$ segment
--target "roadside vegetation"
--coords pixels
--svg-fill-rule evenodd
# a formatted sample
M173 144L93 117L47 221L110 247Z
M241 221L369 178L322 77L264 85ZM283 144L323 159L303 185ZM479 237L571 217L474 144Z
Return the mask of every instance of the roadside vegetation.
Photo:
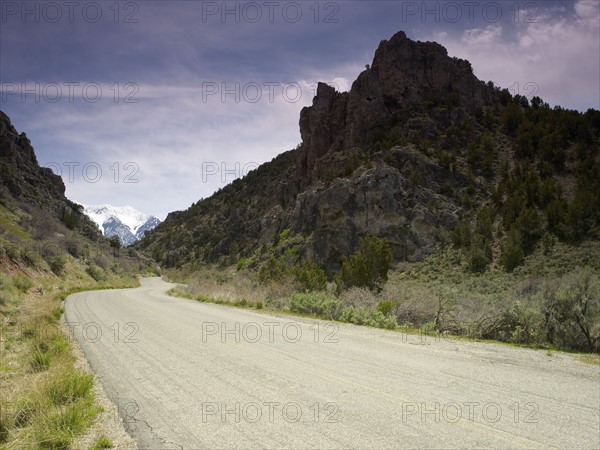
M63 311L61 303L71 293L83 290L113 287L133 287L139 282L132 274L141 270L147 272L146 264L128 255L118 253L102 238L94 242L39 209L16 202L7 196L0 197L0 221L2 225L0 238L0 448L12 449L39 448L57 449L68 448L75 438L87 430L101 410L94 398L94 375L76 367L76 360L71 351L71 338L60 323Z
M356 253L344 259L340 272L328 277L323 269L299 258L295 239L284 230L265 253L255 259L244 259L231 266L208 266L199 271L172 270L166 274L172 280L187 283L172 290L172 294L201 301L249 308L279 310L361 325L429 334L443 334L498 341L541 348L598 353L600 346L600 242L587 240L576 246L556 241L549 251L540 241L517 268L507 271L498 257L484 272L472 271L470 256L449 243L438 252L418 263L400 263L392 269L389 249L386 241L373 237L364 237Z

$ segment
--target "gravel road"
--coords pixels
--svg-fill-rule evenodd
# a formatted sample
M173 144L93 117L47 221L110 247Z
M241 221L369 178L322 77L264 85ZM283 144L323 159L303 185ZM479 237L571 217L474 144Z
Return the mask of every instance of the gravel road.
M576 355L510 347L494 344L440 339L303 318L255 312L169 297L165 292L172 286L158 278L145 278L140 288L84 292L72 295L65 301L65 318L108 395L116 405L128 431L138 439L140 448L581 448L600 448L600 366L579 362Z

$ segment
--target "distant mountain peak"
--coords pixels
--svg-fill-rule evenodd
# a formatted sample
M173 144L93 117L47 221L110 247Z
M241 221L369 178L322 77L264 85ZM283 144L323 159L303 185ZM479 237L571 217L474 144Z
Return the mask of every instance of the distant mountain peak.
M143 237L146 232L156 227L161 221L154 216L142 212L128 205L124 206L114 206L107 204L101 205L83 205L85 214L94 222L106 237L110 237L117 235L120 239L123 245L130 245Z

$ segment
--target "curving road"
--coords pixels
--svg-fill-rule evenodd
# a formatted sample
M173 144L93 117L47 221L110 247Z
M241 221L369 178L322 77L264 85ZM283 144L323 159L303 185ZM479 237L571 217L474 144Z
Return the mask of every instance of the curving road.
M157 278L146 278L137 289L82 292L71 296L65 301L65 318L107 393L116 404L129 432L137 438L141 448L582 448L600 448L600 367L579 362L574 355L471 342L456 342L316 320L274 315L173 298L165 293L172 286Z

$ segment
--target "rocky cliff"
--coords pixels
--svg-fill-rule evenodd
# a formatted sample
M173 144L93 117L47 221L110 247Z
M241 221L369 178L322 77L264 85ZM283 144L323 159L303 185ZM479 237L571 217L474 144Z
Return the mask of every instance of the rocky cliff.
M594 115L584 118L576 112L552 110L539 99L529 101L476 79L469 62L448 56L446 49L437 43L412 41L401 32L380 43L371 65L359 75L349 91L342 93L320 82L312 104L301 111L299 123L302 141L297 149L284 153L187 210L170 214L165 221L137 244L164 266L192 265L221 261L234 262L241 257L264 258L285 229L303 257L314 260L332 273L340 268L341 258L355 251L362 236L375 235L385 238L390 244L395 261L418 260L448 239L450 231L464 214L493 200L500 206L504 190L517 189L510 179L511 168L517 164L531 164L531 160L515 158L515 149L520 145L532 154L543 150L527 148L549 129L571 121L592 124ZM543 177L548 177L548 165L555 164L562 172L559 179L568 179L568 168L553 156L540 153L537 167L546 167ZM566 130L555 150L563 157L572 151L573 132ZM526 115L531 122L519 138L516 126ZM535 128L537 136L525 135Z
M38 162L33 148L30 141L24 132L19 134L12 124L9 118L4 112L0 111L0 187L4 188L11 197L25 205L30 205L49 212L52 216L61 221L67 223L69 227L76 228L90 238L97 239L100 235L93 224L83 213L80 207L65 197L65 186L61 177L54 174L50 168L41 167Z
M1 180L15 197L22 197L40 201L40 193L44 191L55 197L63 197L65 192L65 187L61 178L53 173L51 169L40 167L30 142L25 133L19 134L12 125L10 120L6 114L0 111L0 163L2 168L0 172Z
M492 89L475 77L468 61L449 57L445 48L434 42L416 42L407 38L404 32L399 32L390 39L381 42L375 54L372 65L360 74L349 93L339 93L329 86L320 82L312 106L302 109L300 117L300 130L303 144L298 156L299 167L305 172L313 167L316 161L330 151L337 151L369 145L393 125L406 121L419 112L430 111L435 105L448 104L452 106L451 110L437 111L436 119L447 123L467 118L480 108L492 103L494 97Z

